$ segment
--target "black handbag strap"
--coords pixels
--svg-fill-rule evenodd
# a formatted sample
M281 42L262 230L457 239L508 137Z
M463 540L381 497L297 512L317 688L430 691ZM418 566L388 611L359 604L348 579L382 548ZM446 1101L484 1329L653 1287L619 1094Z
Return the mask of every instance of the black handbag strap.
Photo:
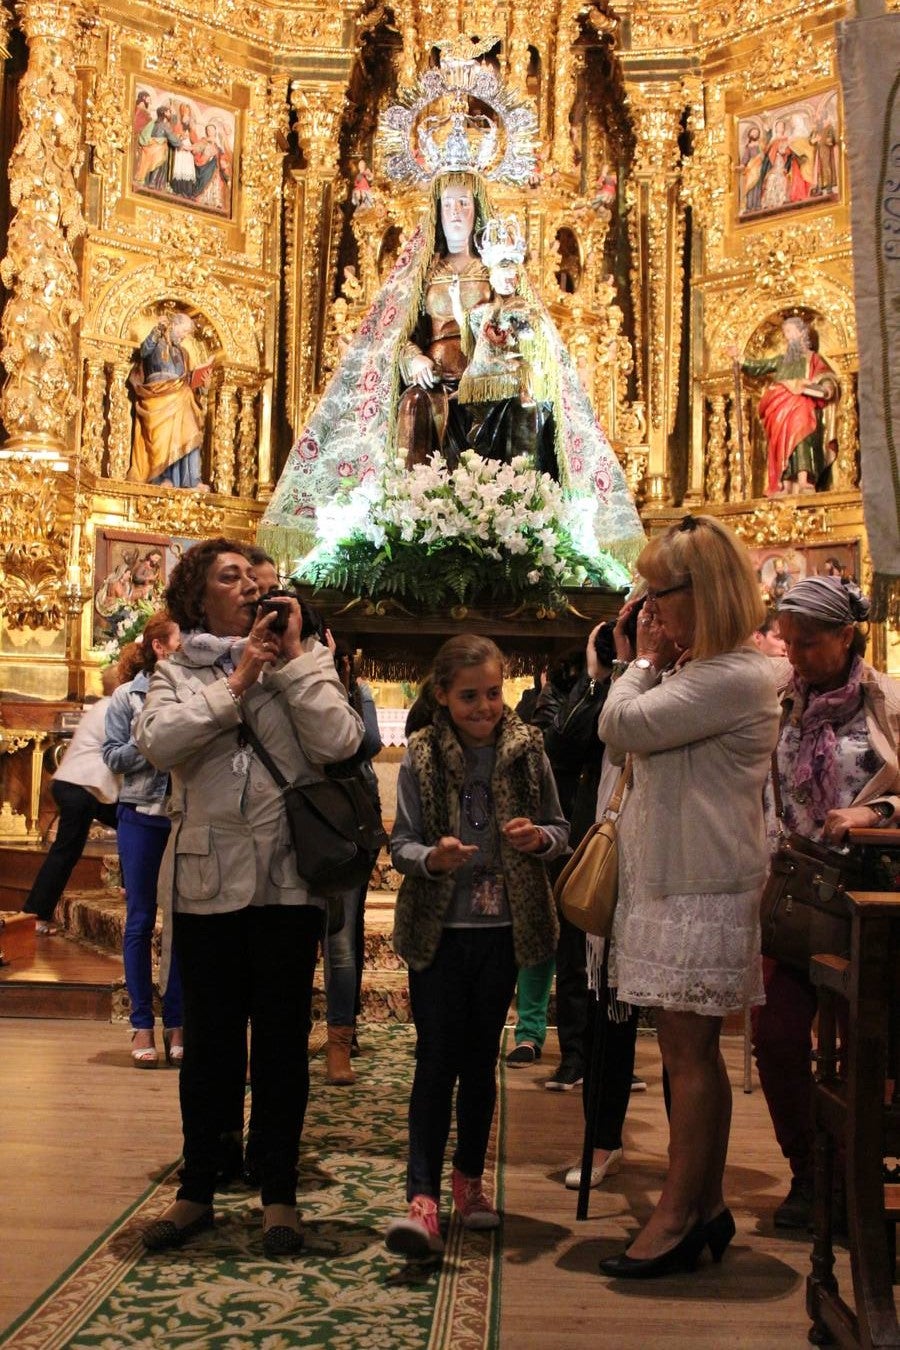
M285 790L289 785L288 780L284 777L256 734L246 721L240 721L239 726L239 737L253 747L263 765L268 771L280 789Z

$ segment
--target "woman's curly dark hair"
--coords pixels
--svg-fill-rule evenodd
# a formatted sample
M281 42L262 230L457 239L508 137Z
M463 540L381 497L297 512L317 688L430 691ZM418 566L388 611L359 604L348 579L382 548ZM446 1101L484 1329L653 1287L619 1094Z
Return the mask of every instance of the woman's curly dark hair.
M234 553L248 558L248 547L241 543L221 536L197 543L183 555L171 573L165 593L166 609L184 631L202 629L205 625L205 616L203 608L208 572L217 557L224 553Z

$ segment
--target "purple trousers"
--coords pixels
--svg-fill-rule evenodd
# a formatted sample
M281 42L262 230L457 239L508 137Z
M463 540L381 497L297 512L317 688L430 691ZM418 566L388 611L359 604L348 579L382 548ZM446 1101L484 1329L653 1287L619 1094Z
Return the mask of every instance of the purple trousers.
M813 1093L812 1028L817 1010L816 989L802 972L767 958L763 958L766 1005L752 1009L753 1047L761 1083L774 1128L776 1139L795 1176L811 1182L813 1166ZM841 1043L846 1037L846 1007L838 1003L838 1022Z

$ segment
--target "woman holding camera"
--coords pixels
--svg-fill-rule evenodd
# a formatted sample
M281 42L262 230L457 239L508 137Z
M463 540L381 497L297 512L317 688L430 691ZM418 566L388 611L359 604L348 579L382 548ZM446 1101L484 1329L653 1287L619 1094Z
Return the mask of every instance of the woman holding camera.
M322 907L299 876L280 789L240 734L241 722L248 722L288 781L316 774L317 766L349 758L359 745L363 728L338 679L329 650L314 638L301 638L301 611L295 597L281 595L263 612L252 562L241 544L219 537L192 547L174 568L166 593L167 608L181 627L181 649L156 669L136 731L137 746L151 763L171 774L172 833L160 877L160 898L172 907L184 994L184 1062L180 1086L185 1161L177 1199L142 1235L149 1250L177 1247L213 1222L212 1202L222 1130L230 1127L235 1099L242 1090L248 1018L252 1027L251 1086L264 1218L263 1247L268 1256L292 1254L303 1246L296 1207L298 1149L309 1088L307 1058L312 982L322 928Z
M601 1271L619 1278L648 1278L694 1268L705 1245L718 1261L734 1234L734 1222L721 1194L731 1118L731 1089L718 1044L723 1016L761 999L758 904L768 865L761 796L777 734L778 713L770 661L756 650L751 636L764 617L750 556L732 533L711 516L690 516L651 540L636 563L646 584L646 601L637 630L636 657L613 685L599 721L599 734L614 757L633 754L633 789L620 831L620 894L611 943L609 981L621 1003L656 1008L658 1038L671 1089L669 1168L657 1206L627 1251L601 1261ZM616 630L618 658L628 661L621 632L632 607L625 605Z

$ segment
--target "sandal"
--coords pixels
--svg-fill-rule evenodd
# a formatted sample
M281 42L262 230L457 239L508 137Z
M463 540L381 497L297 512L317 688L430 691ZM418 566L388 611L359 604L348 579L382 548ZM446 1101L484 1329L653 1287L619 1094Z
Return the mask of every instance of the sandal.
M132 1033L132 1044L131 1055L134 1067L140 1069L148 1069L155 1068L158 1063L158 1054L153 1039L153 1030L135 1029ZM149 1045L134 1046L134 1038L140 1034L149 1034L151 1039Z
M35 924L35 935L50 936L58 934L58 929L51 921L37 920Z
M181 1026L180 1027L165 1028L163 1033L165 1056L167 1064L176 1068L180 1068L184 1058L183 1034ZM173 1039L177 1035L179 1040Z

